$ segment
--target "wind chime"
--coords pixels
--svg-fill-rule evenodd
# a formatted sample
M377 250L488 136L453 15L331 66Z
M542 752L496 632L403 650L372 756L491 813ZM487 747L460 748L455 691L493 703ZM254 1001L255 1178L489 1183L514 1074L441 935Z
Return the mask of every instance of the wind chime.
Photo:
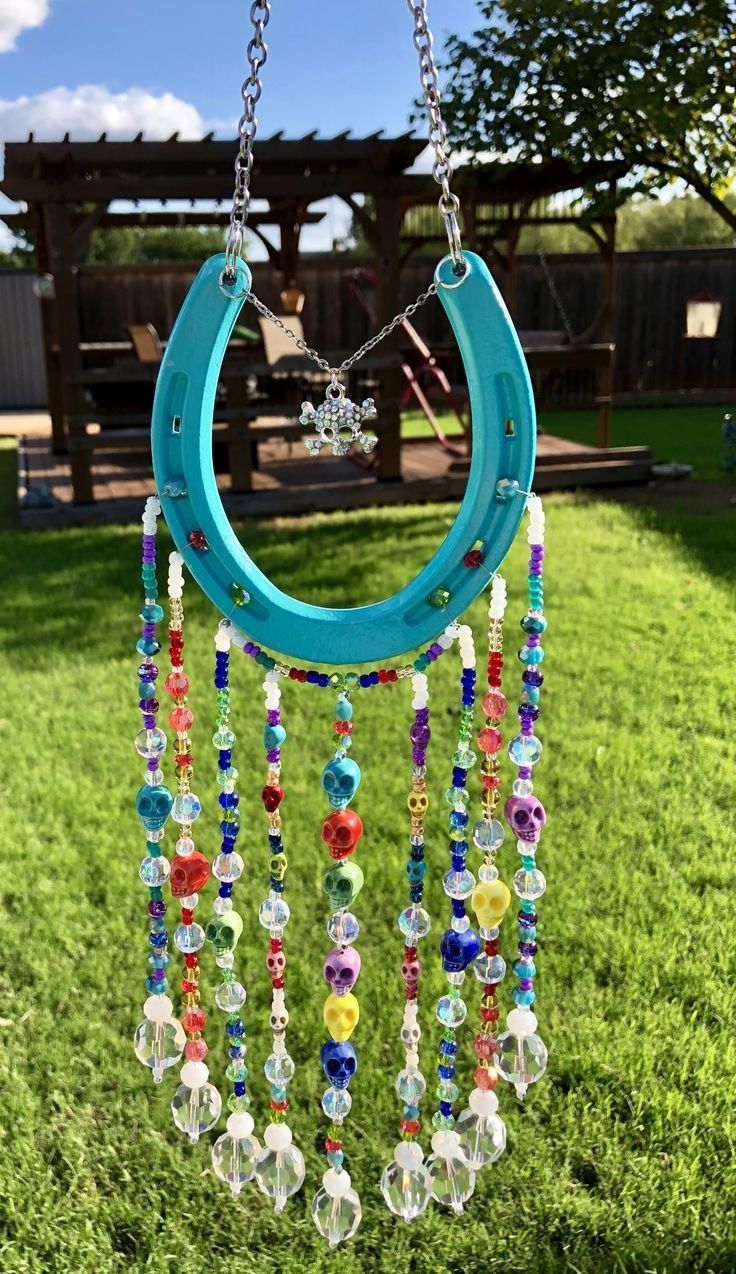
M400 1140L379 1184L390 1211L410 1222L434 1200L459 1212L473 1191L476 1173L503 1154L506 1136L497 1094L499 1079L511 1083L520 1099L545 1070L548 1055L533 1013L538 900L546 889L536 854L546 816L532 781L543 748L536 734L542 679L544 513L530 487L535 453L535 419L528 373L513 326L484 262L461 246L425 2L409 0L449 248L419 300L337 368L290 333L302 352L330 375L324 403L302 405L301 422L317 432L305 442L311 454L376 445L362 427L377 414L370 398L354 406L340 377L410 312L436 295L447 313L465 365L472 413L473 451L465 498L447 538L428 564L397 594L372 605L344 610L307 605L282 592L259 570L237 539L225 515L213 473L211 438L215 392L226 345L244 302L278 322L251 290L251 274L241 252L247 217L269 3L255 0L233 206L226 252L203 264L174 327L157 384L151 429L157 495L148 499L143 516L141 636L137 643L140 728L134 743L146 769L135 803L147 840L138 875L148 891L148 992L133 1047L157 1083L184 1058L171 1105L174 1123L193 1143L219 1123L224 1097L210 1077L212 1040L200 992L200 959L208 947L221 977L214 997L225 1031L226 1129L212 1145L212 1168L236 1198L252 1179L280 1212L305 1179L305 1165L288 1123L289 1095L297 1067L287 1048L287 827L284 820L282 686L331 701L332 730L321 779L326 811L320 834L326 850L324 884L328 946L320 974L327 984L321 1054L327 1168L311 1205L315 1226L332 1246L356 1233L362 1206L344 1163L346 1128L358 1064L359 895L371 873L360 814L352 806L362 780L354 709L366 695L406 683L410 691L406 903L398 917L404 1010L395 1017L404 1059L394 1084L401 1104ZM433 1014L437 1045L431 1153L424 1159L419 1108L428 1086L420 1067L422 958L432 921L423 903L427 873L440 870L437 850L426 845L431 666L455 650L459 655L457 743L445 788L450 856L442 880L450 911L438 949L447 984ZM185 567L223 616L215 633L213 744L221 841L210 862L194 840L202 803L195 793L183 603ZM234 649L263 668L263 774L257 778L264 810L263 901L239 898L239 786L229 671ZM256 916L264 930L265 963L271 983L270 1044L263 1066L270 1093L262 1140L256 1137L246 1049L246 989L237 972L237 942ZM506 584L498 572L526 508L528 515L528 609L523 617L518 728L507 727L508 702L503 687ZM500 926L512 899L497 862L505 842L501 806L521 860L511 882L519 904L510 1011L500 1034L500 990L507 968L500 951ZM162 513L176 545L168 565L168 673L158 670L164 609L159 600L155 528ZM488 585L488 653L480 687L473 633L458 618ZM158 676L169 697L175 783L168 787L162 767L168 736L159 723ZM463 1029L470 1035L476 1063L466 1101L458 1049ZM200 893L212 876L218 886L210 917L200 916ZM516 774L505 800L500 759L505 744ZM164 839L168 819L178 827L173 854L167 858ZM169 920L166 888L182 909L178 923ZM171 992L178 980L182 1007L177 1018ZM481 859L474 874L467 860L477 852Z

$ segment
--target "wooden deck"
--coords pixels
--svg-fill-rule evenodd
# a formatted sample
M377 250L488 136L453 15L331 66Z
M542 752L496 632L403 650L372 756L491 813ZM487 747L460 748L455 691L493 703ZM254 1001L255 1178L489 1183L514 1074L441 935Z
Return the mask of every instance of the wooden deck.
M373 473L349 459L325 457L309 461L300 442L289 443L275 439L259 445L260 464L253 476L253 491L241 494L231 492L229 474L220 475L219 484L229 516L265 516L438 500L460 500L465 488L468 462L454 458L433 441L408 441L402 449L403 482L379 483ZM109 449L95 453L95 503L84 505L73 504L68 458L52 456L50 437L27 434L19 437L19 496L21 525L29 529L91 524L123 523L139 519L144 498L154 490L149 456L143 451ZM643 482L648 479L652 457L647 447L602 450L549 435L539 436L535 491Z

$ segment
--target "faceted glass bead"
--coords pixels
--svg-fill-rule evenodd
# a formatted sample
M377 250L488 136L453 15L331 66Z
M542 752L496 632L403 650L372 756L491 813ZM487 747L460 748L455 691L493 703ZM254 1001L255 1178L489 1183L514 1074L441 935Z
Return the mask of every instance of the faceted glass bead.
M179 951L185 954L190 954L198 951L203 947L205 940L204 929L197 923L188 924L181 924L176 927L173 938L174 944Z
M167 745L167 738L163 730L157 727L150 730L142 729L136 734L134 741L136 752L141 756L147 759L151 759L162 755Z
M453 753L452 758L453 765L466 770L472 768L476 761L476 754L469 749L463 748Z
M461 900L468 898L472 893L476 883L474 875L466 868L461 871L450 870L443 878L443 886L445 894L451 898Z
M139 868L139 877L146 886L152 888L162 886L169 877L170 869L170 862L161 855L156 856L147 856L142 859Z
M426 1092L426 1080L420 1071L404 1068L397 1076L395 1083L396 1092L405 1103L416 1106Z
M198 797L193 793L178 793L174 799L171 814L172 819L179 824L187 824L196 821L201 812L201 803Z
M506 1128L500 1117L496 1114L481 1116L469 1108L461 1112L454 1127L471 1168L475 1171L496 1161L504 1151L506 1143Z
M212 1148L212 1166L217 1177L228 1185L234 1198L238 1197L243 1185L252 1180L255 1175L256 1161L261 1152L261 1146L258 1140L251 1136L236 1138L226 1133L216 1140Z
M424 908L416 905L407 908L399 914L398 927L406 939L406 945L414 946L418 940L424 937L429 933L431 926L430 916Z
M464 809L470 803L470 793L464 788L459 788L451 787L445 791L445 800L448 805L454 808Z
M542 756L542 744L534 735L526 736L520 734L513 737L508 746L508 754L514 764L521 767L530 767L535 765Z
M179 1085L172 1100L171 1106L174 1122L177 1128L188 1135L192 1144L196 1143L201 1135L215 1126L221 1113L222 1099L216 1087L211 1083L207 1082L199 1088L193 1089L184 1084Z
M482 863L478 870L478 879L485 882L491 882L497 880L499 875L498 869L494 864L488 863Z
M295 1064L289 1053L271 1053L264 1064L264 1073L269 1083L280 1088L285 1087L293 1078L295 1071Z
M513 886L518 898L525 900L534 900L542 896L546 890L546 880L543 873L538 869L529 870L522 867L515 874L513 880Z
M215 1002L222 1011L229 1013L236 1013L242 1007L246 1000L246 990L238 981L220 983L215 992Z
M178 1062L182 1055L186 1041L186 1035L180 1023L173 1018L163 1022L155 1022L145 1018L136 1030L133 1041L134 1051L139 1061L153 1071L154 1082L158 1083L162 1080L164 1071Z
M261 1191L273 1200L276 1213L281 1213L287 1200L301 1188L305 1174L304 1160L300 1150L292 1143L284 1150L274 1151L264 1147L258 1158L256 1165L256 1180Z
M507 713L508 705L506 698L502 692L494 688L483 696L482 703L482 709L483 713L488 719L497 719L502 717Z
M432 1154L426 1162L432 1185L432 1197L437 1202L450 1207L458 1214L462 1212L464 1203L472 1195L475 1184L475 1175L463 1152L448 1157Z
M496 1055L496 1066L503 1079L515 1085L518 1096L523 1097L529 1084L537 1081L544 1074L547 1064L547 1049L540 1037L534 1034L519 1036L507 1030L498 1037L498 1051Z
M498 984L504 979L506 972L506 963L500 955L489 955L482 951L473 962L473 971L477 979L483 984Z
M513 794L519 796L527 796L533 794L533 783L531 779L518 779L518 778L513 781L512 788Z
M290 907L284 898L277 894L272 894L259 906L259 921L261 925L275 936L279 936L290 919Z
M484 852L488 850L497 849L501 846L504 840L505 830L502 824L497 820L488 820L482 819L474 823L472 834L473 842L477 848Z
M230 883L239 879L244 869L244 862L241 856L236 852L226 854L222 853L218 854L213 861L212 868L213 875L222 882Z
M415 1168L408 1169L402 1167L394 1160L387 1166L382 1175L380 1186L384 1198L388 1207L393 1214L409 1222L423 1214L429 1203L432 1192L432 1179L426 1166L422 1164Z
M357 918L350 911L332 913L327 923L327 932L332 942L338 945L348 946L355 942L360 932L360 927Z
M347 1089L338 1089L331 1087L324 1092L321 1103L323 1111L327 1118L331 1120L343 1119L347 1117L352 1107L352 1097Z
M467 1012L467 1006L461 998L453 996L444 996L438 1001L436 1015L439 1022L444 1026L455 1028L461 1025L465 1019Z
M319 1232L332 1248L352 1237L356 1232L361 1220L362 1214L360 1199L356 1192L350 1188L342 1197L333 1197L322 1187L314 1197L312 1204L312 1217Z
M225 769L217 771L216 780L220 787L224 787L230 784L234 785L237 781L239 776L239 771L234 767L229 767Z
M222 726L216 731L212 737L212 743L215 748L219 750L226 750L232 748L236 741L236 734L226 726Z

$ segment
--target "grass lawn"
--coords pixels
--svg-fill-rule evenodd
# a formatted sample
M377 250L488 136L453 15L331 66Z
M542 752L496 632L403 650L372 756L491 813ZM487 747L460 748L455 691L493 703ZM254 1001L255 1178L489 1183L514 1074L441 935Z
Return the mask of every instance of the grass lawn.
M615 408L611 419L610 446L648 445L656 459L670 460L693 465L697 476L711 478L721 476L720 463L722 452L721 424L727 407L719 405L700 405L695 406ZM540 413L539 423L546 433L597 446L598 434L597 412L571 410ZM412 411L404 414L401 434L406 437L431 436L430 426L421 413ZM440 414L439 420L446 434L458 434L460 430L457 420L450 414Z
M356 807L367 824L363 848L361 1023L354 1038L360 1059L347 1142L350 1171L364 1201L363 1223L353 1242L331 1255L313 1230L308 1203L324 1166L318 1150L326 1125L318 1109L326 904L318 886L327 860L318 835L324 810L317 779L330 749L331 698L318 688L285 686L284 827L293 918L285 936L289 957L290 1049L299 1067L291 1091L295 1133L307 1157L308 1184L279 1220L253 1186L234 1205L209 1170L209 1138L193 1149L171 1126L172 1077L155 1090L129 1047L143 997L145 892L136 879L142 841L132 802L142 768L133 751L138 540L135 528L0 535L3 564L1 877L3 957L0 967L3 1127L0 1155L0 1268L4 1274L111 1274L124 1271L379 1272L503 1270L507 1272L730 1271L736 1268L734 1136L736 1073L733 918L735 766L726 709L731 698L724 616L732 615L734 535L728 512L673 513L558 496L548 501L548 652L538 789L550 814L540 859L549 887L541 906L539 1020L551 1056L548 1075L521 1107L503 1090L508 1152L481 1176L464 1218L433 1210L410 1228L387 1214L376 1183L395 1146L400 1107L393 1089L401 1008L400 943L394 920L405 897L409 694L404 683L357 698L354 754L365 772ZM407 579L446 530L452 510L429 506L247 528L261 563L311 601L356 603L387 594ZM234 658L233 687L247 869L239 888L247 923L238 954L249 991L250 1064L257 1132L264 1124L267 991L263 932L254 919L266 872L264 819L258 797L262 781L260 678L248 660ZM446 860L444 789L449 780L458 666L448 656L429 679L435 712L430 753L429 906L437 922L423 954L431 972L423 992L427 1125L432 1110L433 1002L440 985L436 944L448 910L440 882ZM214 614L191 584L188 609L199 794L206 803L198 840L210 856L215 847L211 667ZM510 560L510 650L522 604L523 552L518 544ZM209 1027L211 1069L222 1074L222 1021L214 1008ZM458 1071L466 1086L473 1066L466 1030ZM206 959L203 1004L210 1004L214 978ZM504 847L503 875L513 874L515 853ZM483 606L471 615L480 639Z

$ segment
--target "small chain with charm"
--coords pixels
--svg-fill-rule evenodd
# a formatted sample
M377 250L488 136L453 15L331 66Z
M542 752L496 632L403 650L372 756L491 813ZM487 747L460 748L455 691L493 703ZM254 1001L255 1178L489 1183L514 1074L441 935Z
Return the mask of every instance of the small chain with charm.
M318 455L325 446L336 456L345 455L355 443L367 454L376 447L377 437L363 433L362 424L377 416L374 400L368 397L359 405L352 402L339 378L435 295L440 284L432 282L427 289L357 350L334 367L292 329L250 290L242 294L261 316L281 330L308 359L331 377L324 401L317 407L306 401L302 406L299 422L316 430L317 437L304 440L309 454ZM247 49L249 74L242 86L243 113L239 122L240 143L235 165L236 179L226 249L226 264L219 284L233 296L232 286L237 280L237 258L241 255L250 203L250 181L253 165L253 146L257 129L255 109L262 92L261 69L267 60L268 50L264 40L264 32L270 17L270 0L254 0L249 11L253 34ZM438 205L445 223L454 273L461 279L466 269L457 217L459 200L450 187L453 171L447 152L447 134L441 112L437 71L433 53L433 37L427 22L426 0L406 0L414 21L414 44L419 57L420 81L429 120L429 142L434 152L433 177L441 189Z

